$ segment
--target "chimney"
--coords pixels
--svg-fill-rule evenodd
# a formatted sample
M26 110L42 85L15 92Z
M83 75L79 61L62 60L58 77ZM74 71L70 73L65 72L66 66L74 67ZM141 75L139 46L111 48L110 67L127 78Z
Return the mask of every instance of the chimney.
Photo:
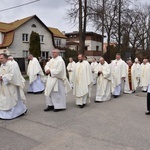
M62 31L62 34L65 35L65 31Z

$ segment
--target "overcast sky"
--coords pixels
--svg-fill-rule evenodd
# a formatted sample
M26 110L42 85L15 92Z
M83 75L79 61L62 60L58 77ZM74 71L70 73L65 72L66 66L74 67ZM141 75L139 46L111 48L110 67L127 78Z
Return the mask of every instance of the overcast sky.
M71 24L70 26L66 18L66 12L69 7L65 0L41 0L35 3L18 8L1 12L0 13L0 22L11 22L16 20L19 19L33 15L37 15L42 21L45 24L50 27L54 27L59 29L62 31L71 32L69 31L77 30L77 27L73 27ZM11 7L29 2L33 1L35 0L0 0L1 1L0 6L0 10L2 10ZM141 1L142 3L149 2L150 0L138 0Z

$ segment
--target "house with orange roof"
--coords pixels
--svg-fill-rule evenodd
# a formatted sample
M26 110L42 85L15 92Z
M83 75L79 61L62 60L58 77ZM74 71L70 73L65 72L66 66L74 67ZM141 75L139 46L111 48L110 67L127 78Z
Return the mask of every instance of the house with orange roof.
M44 58L48 58L49 55L51 55L51 51L55 48L55 43L53 34L45 24L35 15L11 22L9 23L0 22L0 53L5 52L10 54L15 58L18 63L20 67L21 71L25 71L26 66L25 63L27 62L26 59L29 53L29 45L30 35L32 31L36 32L38 33L40 37L41 49L41 57Z

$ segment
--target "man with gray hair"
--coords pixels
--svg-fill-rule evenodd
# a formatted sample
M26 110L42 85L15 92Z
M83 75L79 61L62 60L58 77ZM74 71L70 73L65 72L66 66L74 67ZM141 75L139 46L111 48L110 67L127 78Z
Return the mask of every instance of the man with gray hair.
M66 76L66 67L64 61L60 55L59 57L59 51L60 50L56 49L52 51L52 56L53 58L46 64L45 68L45 72L48 76L46 84L45 93L46 98L46 102L47 108L43 110L45 111L49 111L53 110L56 112L67 109L66 108L66 93L70 91L71 89L69 82Z
M121 94L121 91L123 91L124 83L124 82L126 78L127 70L126 72L127 65L121 58L121 54L117 53L116 55L116 59L112 61L110 65L111 73L111 77L112 89L112 93L115 99L116 98Z
M96 60L96 58L93 58L91 65L92 72L93 80L93 82L94 86L96 83L96 77L95 70L98 64Z
M0 70L0 107L0 118L3 119L13 119L26 113L27 109L25 105L26 98L25 97L23 90L25 84L24 83L22 79L23 78L20 72L20 70L15 67L12 63L13 62L8 61L8 56L5 54L0 54L0 61L1 65Z
M142 91L145 92L147 92L148 86L150 82L150 65L148 61L148 59L143 59L143 63L141 65L140 80L140 86L142 87Z
M95 102L100 102L107 101L111 99L111 88L110 73L110 67L103 57L101 57L99 61L99 63L95 70L95 73L97 77L97 86L96 97Z
M28 57L29 61L30 59L27 71L27 75L29 76L29 84L30 84L29 86L28 93L34 93L34 94L38 93L42 93L44 90L44 88L45 84L44 86L45 77L42 69L37 59L38 58L33 57L33 56L31 53Z
M73 87L73 83L71 81L72 76L76 63L72 60L74 59L70 57L69 60L69 64L67 66L67 70L69 75L69 79L71 86L72 87Z

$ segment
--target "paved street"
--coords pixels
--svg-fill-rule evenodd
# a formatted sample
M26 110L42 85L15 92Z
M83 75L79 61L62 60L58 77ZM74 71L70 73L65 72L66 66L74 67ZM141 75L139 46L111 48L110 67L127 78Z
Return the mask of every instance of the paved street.
M75 104L75 98L72 94L72 92L69 93L67 98L67 110L60 112L44 112L43 110L45 107L45 99L43 94L35 95L30 94L26 94L27 100L28 113L24 116L10 121L0 120L0 150L150 150L150 116L147 116L144 114L146 110L146 94L139 92L132 95L124 95L116 99L112 98L112 100L101 104L94 103L95 92L96 88L94 86L92 94L91 102L88 106L83 109L79 109ZM26 86L25 92L27 92L27 88Z

